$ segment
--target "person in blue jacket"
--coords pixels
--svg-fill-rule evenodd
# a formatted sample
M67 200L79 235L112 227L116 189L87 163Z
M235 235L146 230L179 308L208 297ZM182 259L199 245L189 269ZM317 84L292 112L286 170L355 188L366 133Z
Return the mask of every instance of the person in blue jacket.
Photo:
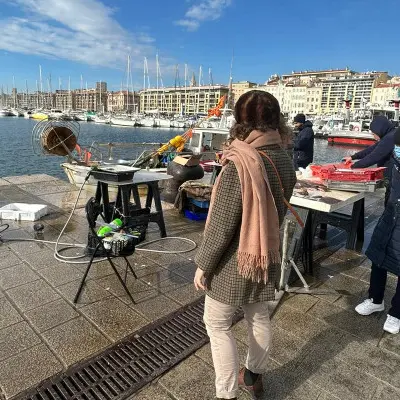
M294 151L293 155L294 165L296 171L300 168L306 168L309 164L313 162L314 146L314 132L312 128L313 124L309 121L306 121L306 118L304 114L297 114L294 119L294 124L298 131L294 140Z
M391 156L394 145L394 136L396 129L392 123L384 116L376 116L370 124L370 130L377 137L378 141L374 145L370 146L363 150L354 154L350 157L346 157L343 161L350 162L357 159L357 161L352 164L351 168L367 168L376 164L379 167L386 167L385 176L385 184L386 188L385 201L385 206L390 194L390 190L391 160Z
M372 264L369 292L369 298L360 304L355 309L360 315L369 315L375 312L379 312L384 310L384 295L388 272L395 274L398 278L397 287L383 329L388 332L394 334L399 333L400 329L400 128L394 133L394 147L391 167L392 171L390 184L391 190L386 207L376 226L372 236L370 244L366 252L367 257L371 260Z

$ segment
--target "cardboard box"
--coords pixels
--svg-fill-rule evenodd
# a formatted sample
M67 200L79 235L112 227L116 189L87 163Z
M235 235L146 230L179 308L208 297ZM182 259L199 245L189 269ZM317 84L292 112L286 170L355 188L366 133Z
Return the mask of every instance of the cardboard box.
M173 161L173 162L177 163L181 165L188 166L194 166L199 165L201 157L201 155L186 155L184 156L176 156Z

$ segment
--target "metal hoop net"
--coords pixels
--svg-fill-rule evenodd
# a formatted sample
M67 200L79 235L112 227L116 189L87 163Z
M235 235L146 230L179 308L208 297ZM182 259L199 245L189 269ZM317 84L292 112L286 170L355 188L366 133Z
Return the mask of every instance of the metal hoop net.
M32 145L34 152L38 155L45 155L66 156L70 155L75 149L78 142L80 127L79 123L75 121L53 120L42 120L35 125L32 132Z

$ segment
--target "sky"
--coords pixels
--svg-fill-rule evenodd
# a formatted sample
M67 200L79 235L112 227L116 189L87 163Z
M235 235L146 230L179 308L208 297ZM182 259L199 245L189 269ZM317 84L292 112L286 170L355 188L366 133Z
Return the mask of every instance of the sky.
M150 86L156 86L156 54L158 54L163 85L175 85L177 64L181 84L184 85L184 64L188 65L189 76L194 71L197 79L202 65L204 85L210 81L209 68L212 72L212 82L225 84L229 81L231 61L233 81L248 80L262 84L273 74L289 73L294 70L311 70L348 67L360 71L383 70L393 75L400 74L400 53L397 46L400 34L398 28L398 0L337 0L333 2L325 0L279 0L89 0L0 0L0 85L11 90L13 79L18 90L25 90L27 80L29 91L34 91L41 64L43 88L47 88L51 76L52 88L68 88L69 76L72 88L83 86L93 87L96 81L107 81L109 90L119 90L122 84L126 87L127 58L130 54L132 69L132 80L135 90L143 88L143 58L148 58Z

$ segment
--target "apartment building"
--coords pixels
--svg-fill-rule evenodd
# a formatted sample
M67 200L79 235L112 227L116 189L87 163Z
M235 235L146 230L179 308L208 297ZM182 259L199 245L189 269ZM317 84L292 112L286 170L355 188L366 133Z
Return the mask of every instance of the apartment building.
M140 91L140 112L151 113L157 112L171 114L200 114L208 113L208 110L216 106L223 95L228 95L229 90L227 86L223 85L212 85L208 86L196 86L184 88L176 87L169 87L161 89L148 89Z
M59 109L60 110L74 110L76 109L75 104L75 94L73 91L67 90L56 90L55 93L55 108Z
M320 114L321 112L322 89L322 86L318 84L319 85L308 87L307 88L306 93L306 97L305 108L304 113L305 113L309 115L316 114Z
M364 73L355 73L345 77L336 77L327 79L321 82L322 87L321 110L324 113L329 113L336 112L340 109L342 109L344 100L350 100L350 106L352 110L365 108L371 101L373 88L383 82L385 82L389 79L387 72L368 72Z
M126 91L108 92L107 101L107 107L108 111L113 112L138 112L139 104L140 100L139 95L135 92L130 92Z
M232 88L233 104L237 104L236 103L240 96L252 88L256 88L257 84L249 81L238 81L240 82L232 83Z
M392 100L400 99L400 83L391 83L397 81L392 79L389 83L382 83L373 88L372 93L371 103L370 107L375 107L384 108L390 106Z

